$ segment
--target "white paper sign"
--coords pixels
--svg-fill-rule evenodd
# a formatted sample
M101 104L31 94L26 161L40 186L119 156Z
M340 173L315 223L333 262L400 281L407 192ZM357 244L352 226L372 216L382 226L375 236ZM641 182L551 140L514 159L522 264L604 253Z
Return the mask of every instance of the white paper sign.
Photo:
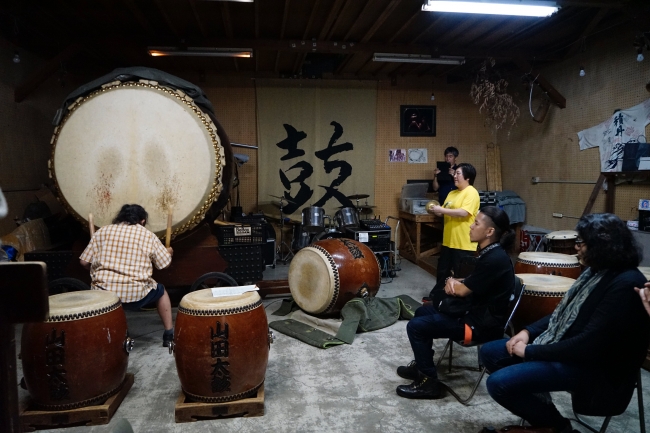
M213 297L217 297L232 296L240 295L246 292L260 290L256 285L245 285L247 286L223 287L217 287L211 288L212 293Z

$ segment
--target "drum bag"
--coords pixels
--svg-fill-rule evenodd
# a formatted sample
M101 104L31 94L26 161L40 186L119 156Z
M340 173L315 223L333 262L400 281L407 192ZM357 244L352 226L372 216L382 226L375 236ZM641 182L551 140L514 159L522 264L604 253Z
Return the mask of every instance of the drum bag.
M335 319L331 320L341 323L335 336L308 324L291 319L280 320L269 323L269 327L313 346L325 349L334 346L346 343L351 345L357 332L368 332L384 328L391 325L400 319L412 319L415 311L421 304L407 295L402 295L392 298L356 298L347 302L341 311L342 322ZM280 308L273 313L273 315L287 315L298 308L293 299L284 300Z

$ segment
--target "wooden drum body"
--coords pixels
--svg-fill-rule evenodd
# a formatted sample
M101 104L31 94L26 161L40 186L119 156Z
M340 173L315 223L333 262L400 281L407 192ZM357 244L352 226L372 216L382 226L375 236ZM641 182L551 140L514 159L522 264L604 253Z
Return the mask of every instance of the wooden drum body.
M210 288L186 294L180 302L176 319L173 350L177 369L182 388L187 397L192 400L211 403L226 402L254 396L263 384L267 366L271 336L269 332L266 314L259 296L256 292L247 292L239 296L213 297Z
M578 235L576 231L572 230L564 230L560 231L555 231L547 234L546 237L548 240L551 252L556 253L571 255L576 254L575 245L575 241Z
M226 170L227 156L232 156L228 139L211 117L183 92L151 81L141 81L112 82L72 103L67 114L56 128L52 140L51 172L61 200L68 211L84 224L91 212L98 227L109 224L122 206L127 203L139 203L149 212L148 227L160 237L165 235L168 209L173 208L173 237L196 226L222 194L228 195L230 166Z
M514 316L512 320L515 332L519 332L524 327L552 313L575 281L575 279L552 275L517 273L516 276L522 279L525 286L521 299Z
M114 293L107 291L91 290L54 295L49 297L49 320L39 323L25 323L22 330L21 345L23 372L27 388L35 404L47 410L66 410L101 403L119 390L125 378L128 362L128 354L134 342L127 336L126 318L119 299Z
M380 268L378 261L372 250L362 243L348 239L326 239L314 243L298 252L292 260L290 265L288 280L290 290L294 299L300 308L309 313L329 315L338 313L348 301L358 296L375 296L379 289L381 281Z
M555 275L576 279L581 275L581 269L579 261L576 256L564 254L543 252L521 252L518 257L515 266L515 273L519 274L522 273Z

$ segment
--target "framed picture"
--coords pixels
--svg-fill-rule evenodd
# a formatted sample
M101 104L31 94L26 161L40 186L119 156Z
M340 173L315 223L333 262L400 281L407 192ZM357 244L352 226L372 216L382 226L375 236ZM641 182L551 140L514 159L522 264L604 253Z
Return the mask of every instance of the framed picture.
M400 136L425 136L432 137L436 136L436 106L422 105L400 105Z

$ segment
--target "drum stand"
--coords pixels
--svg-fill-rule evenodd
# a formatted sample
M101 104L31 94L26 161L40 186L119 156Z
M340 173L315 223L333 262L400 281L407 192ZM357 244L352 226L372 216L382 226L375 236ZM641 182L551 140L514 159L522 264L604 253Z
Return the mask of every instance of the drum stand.
M284 229L283 202L284 198L280 198L279 202L280 216L280 228L281 236L280 243L277 250L277 259L286 265L287 261L291 259L294 255L294 254L290 247L284 240ZM283 247L286 247L287 250L286 255L283 251Z

